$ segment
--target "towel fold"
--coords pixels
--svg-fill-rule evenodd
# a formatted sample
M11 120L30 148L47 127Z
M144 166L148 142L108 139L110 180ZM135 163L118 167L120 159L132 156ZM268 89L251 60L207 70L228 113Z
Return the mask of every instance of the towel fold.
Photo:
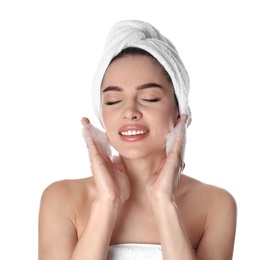
M154 56L164 68L170 76L172 80L174 91L178 101L180 114L189 114L188 125L191 123L191 116L188 99L189 89L189 79L188 74L180 57L178 52L172 42L160 33L157 29L147 22L136 20L126 20L116 23L111 29L106 41L102 57L94 76L92 87L92 102L95 114L96 114L100 121L100 104L101 100L100 91L102 80L105 73L111 60L123 50L129 47L134 47L142 49Z

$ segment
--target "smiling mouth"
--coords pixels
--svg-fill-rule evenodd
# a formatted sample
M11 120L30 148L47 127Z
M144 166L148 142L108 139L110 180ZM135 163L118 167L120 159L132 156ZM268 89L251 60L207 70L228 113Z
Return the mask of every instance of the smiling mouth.
M143 135L149 132L150 131L138 130L127 130L129 131L124 131L120 132L120 135L125 136L130 136Z

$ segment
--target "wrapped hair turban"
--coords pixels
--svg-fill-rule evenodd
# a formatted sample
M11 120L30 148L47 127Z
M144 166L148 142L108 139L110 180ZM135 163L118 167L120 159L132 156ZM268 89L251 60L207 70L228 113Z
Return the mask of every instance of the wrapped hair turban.
M175 94L177 98L179 107L180 114L188 114L188 126L191 122L191 116L188 99L189 89L189 79L188 74L180 57L178 52L173 44L154 27L150 24L146 22L137 20L124 20L126 21L121 21L115 24L110 31L106 41L102 57L94 76L92 87L92 102L95 114L100 120L101 84L105 73L112 59L123 50L129 47L136 47L145 50L157 59L167 72L171 78Z

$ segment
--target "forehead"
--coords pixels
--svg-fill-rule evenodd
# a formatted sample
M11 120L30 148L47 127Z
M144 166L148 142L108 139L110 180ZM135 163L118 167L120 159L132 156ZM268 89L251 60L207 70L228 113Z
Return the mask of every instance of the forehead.
M127 55L115 60L111 63L106 71L102 83L102 87L106 84L123 82L125 83L135 81L139 81L138 85L141 84L153 81L153 82L158 83L166 84L168 81L163 68L154 58L148 56L142 55Z

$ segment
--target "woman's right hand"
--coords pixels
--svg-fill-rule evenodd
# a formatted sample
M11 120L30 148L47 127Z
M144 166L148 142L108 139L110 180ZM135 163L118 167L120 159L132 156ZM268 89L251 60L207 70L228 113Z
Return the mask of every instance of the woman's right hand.
M100 145L101 140L95 140L94 141L95 137L102 136L103 132L91 125L88 118L82 118L81 122L82 122L84 129L83 129L86 142L89 153L89 158L90 158L92 174L94 178L96 186L96 201L113 202L118 204L116 205L121 205L129 198L130 192L130 185L128 177L125 172L121 159L117 157L111 161L110 154L106 151L104 151L110 147L106 147L105 148L106 144Z

